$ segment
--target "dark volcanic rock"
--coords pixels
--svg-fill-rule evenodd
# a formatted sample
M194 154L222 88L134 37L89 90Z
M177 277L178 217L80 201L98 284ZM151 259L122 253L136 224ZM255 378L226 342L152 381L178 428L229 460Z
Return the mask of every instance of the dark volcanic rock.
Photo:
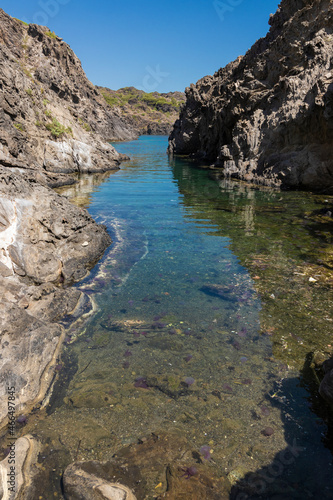
M332 1L324 0L282 0L279 9L270 19L271 29L266 37L257 41L247 53L211 76L206 77L186 89L187 101L169 139L169 150L171 154L193 155L222 169L225 175L249 181L271 184L284 187L333 190L333 129L332 125L333 107L333 76L332 67L333 37L332 33L333 15Z
M323 363L322 367L325 374L325 375L320 385L319 390L320 395L328 402L332 404L333 404L333 358L331 358Z
M104 227L97 225L85 210L76 207L47 187L27 181L19 174L13 173L0 166L0 219L1 249L0 262L14 274L27 278L31 283L38 284L49 282L56 283L60 282L65 283L77 281L85 275L89 266L93 264L109 245L111 240Z

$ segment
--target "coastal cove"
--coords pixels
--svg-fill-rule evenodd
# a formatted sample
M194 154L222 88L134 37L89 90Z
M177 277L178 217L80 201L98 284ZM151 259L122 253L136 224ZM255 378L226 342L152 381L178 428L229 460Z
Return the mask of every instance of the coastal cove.
M331 354L332 324L331 312L332 218L325 213L333 203L333 197L303 192L286 192L218 178L218 173L196 168L191 160L167 158L167 137L141 136L138 140L116 144L117 151L132 159L122 163L121 169L103 178L83 176L77 185L57 189L73 203L85 208L97 222L105 224L113 242L91 274L74 288L91 297L95 312L83 323L65 324L69 331L57 370L57 380L48 406L29 416L20 429L22 435L30 434L40 442L41 452L26 499L64 497L75 487L72 479L73 469L62 478L67 467L80 462L85 471L100 477L112 477L132 490L138 500L170 498L212 499L279 498L333 498L333 432L331 410L318 393L318 382L313 353L327 357Z

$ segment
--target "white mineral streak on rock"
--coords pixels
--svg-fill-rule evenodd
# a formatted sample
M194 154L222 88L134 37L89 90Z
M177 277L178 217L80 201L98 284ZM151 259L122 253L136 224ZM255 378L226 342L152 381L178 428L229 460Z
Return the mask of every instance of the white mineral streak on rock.
M88 171L93 168L91 154L92 154L92 150L91 146L85 143L77 141L73 141L73 156L76 163L79 171Z
M22 199L16 199L12 200L4 198L0 199L0 261L5 265L13 272L13 262L8 251L8 247L11 245L15 246L17 253L20 254L22 250L22 244L20 241L20 233L19 228L22 217L27 217L27 212L32 206L32 202Z
M17 230L17 218L16 203L10 200L6 199L2 199L0 202L0 261L10 269L13 271L12 261L11 260L8 253L8 247L14 243L15 238Z

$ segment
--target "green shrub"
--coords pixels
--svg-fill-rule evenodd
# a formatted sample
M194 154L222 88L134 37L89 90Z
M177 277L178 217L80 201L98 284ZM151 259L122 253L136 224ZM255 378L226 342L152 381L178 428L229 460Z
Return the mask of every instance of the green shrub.
M29 24L17 18L14 18L15 20L20 22L26 26L29 26Z
M104 98L108 105L112 107L117 106L119 106L119 99L117 97L113 97L107 93L106 92L102 92L102 94Z
M25 68L23 68L23 70L27 77L28 76L33 82L33 77L31 73Z
M22 124L20 123L14 123L14 127L22 132L24 131L24 128Z
M57 39L57 35L53 32L49 31L48 30L45 34L49 37L53 39Z
M52 118L52 113L48 110L44 110L44 113L47 117Z
M38 119L35 123L36 126L38 127L42 127L42 124Z
M31 88L27 88L26 91L26 93L30 96L32 96L32 92L33 93Z
M78 120L81 127L85 130L89 132L91 131L91 128L89 124L85 122L84 121L80 116L78 119Z
M60 124L56 118L53 118L51 123L46 124L46 128L50 131L53 137L58 138L67 133L70 135L74 135L73 134L71 127L66 128L64 125Z
M43 99L43 105L45 106L50 103L49 102L47 99Z

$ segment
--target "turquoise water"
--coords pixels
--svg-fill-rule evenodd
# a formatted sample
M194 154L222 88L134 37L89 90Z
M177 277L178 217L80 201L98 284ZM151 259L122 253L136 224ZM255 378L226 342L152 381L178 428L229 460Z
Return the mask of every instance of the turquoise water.
M65 189L63 194L86 206L93 217L106 225L114 242L88 278L77 286L90 295L96 310L88 321L72 329L63 357L64 368L47 414L37 422L39 439L52 443L53 454L44 452L46 468L53 467L52 480L41 492L45 499L51 490L57 492L59 477L66 464L74 460L110 460L121 448L153 433L178 431L200 456L202 446L209 447L210 459L201 456L203 465L213 477L227 476L232 486L230 498L319 498L333 498L333 474L328 410L317 394L317 389L306 363L307 355L315 349L327 350L332 337L331 316L331 295L322 266L314 253L314 247L326 253L331 243L328 231L314 231L310 222L304 224L304 214L323 206L328 200L305 193L282 193L214 179L208 171L196 169L186 160L169 160L166 154L167 138L142 136L139 140L115 145L117 150L132 158L101 184L88 188ZM158 498L154 485L147 480L146 498ZM311 289L307 272L315 276L318 283ZM278 459L285 450L293 450L285 461ZM167 488L162 481L160 495Z

